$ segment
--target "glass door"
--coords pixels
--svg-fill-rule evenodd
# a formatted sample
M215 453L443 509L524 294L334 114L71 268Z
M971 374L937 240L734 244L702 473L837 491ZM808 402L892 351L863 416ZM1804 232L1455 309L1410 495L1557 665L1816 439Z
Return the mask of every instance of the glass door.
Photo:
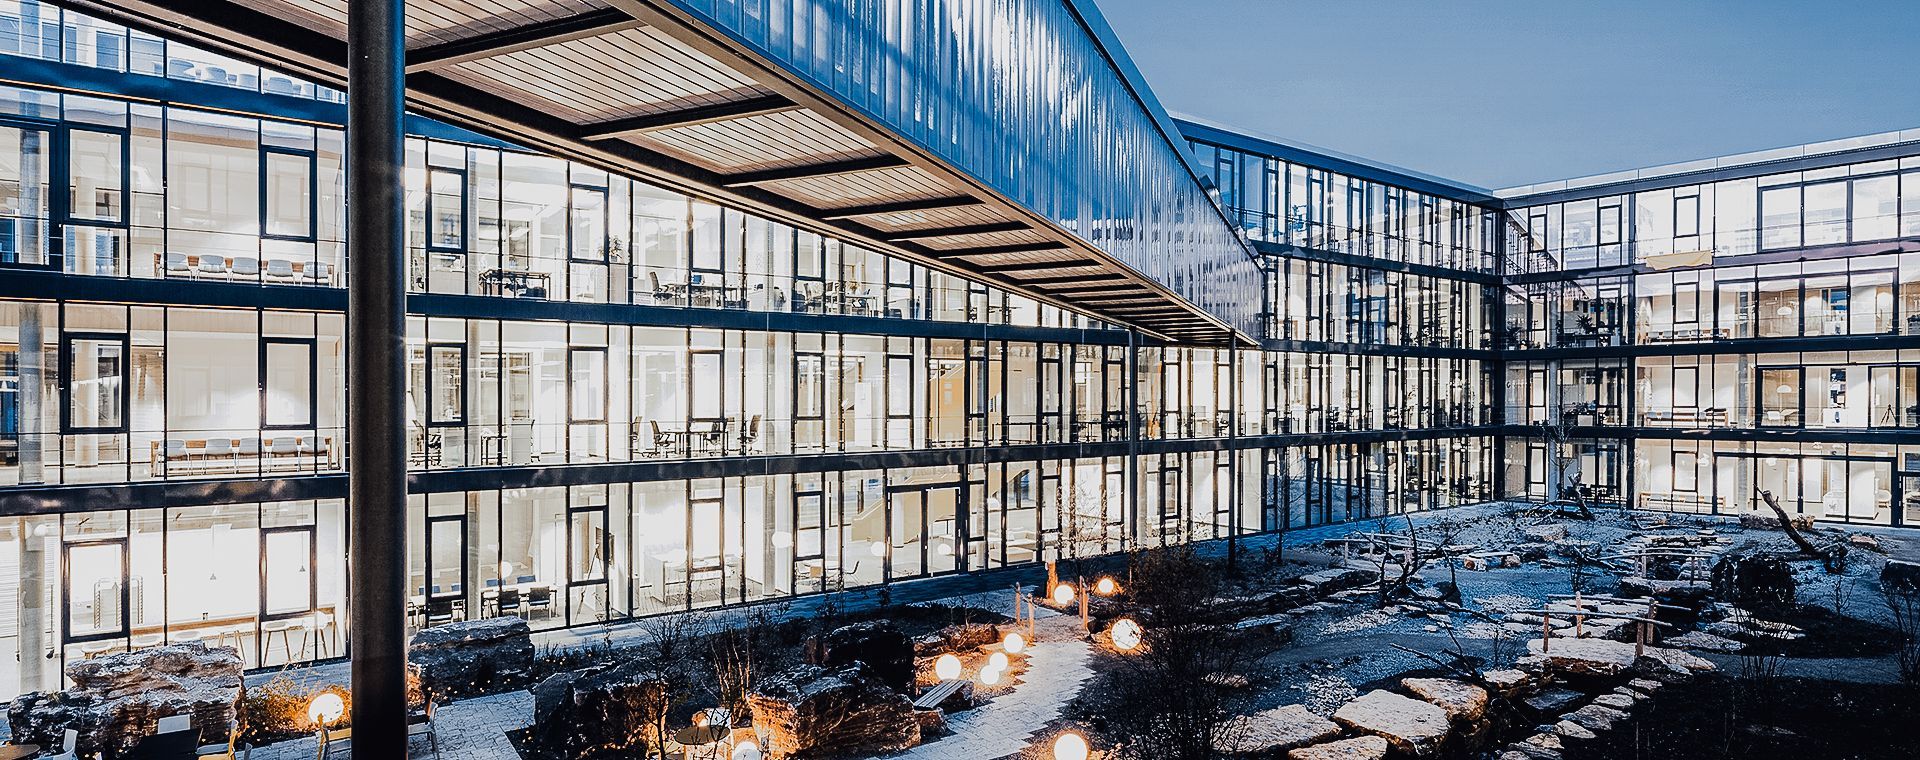
M606 568L612 545L607 529L608 510L606 504L596 506L576 507L568 509L567 572L567 618L569 626L606 620L608 593Z
M426 622L428 626L464 618L466 612L463 600L464 580L466 576L466 534L467 520L464 514L428 516L426 523L424 555L426 560L424 586L415 591L425 596Z

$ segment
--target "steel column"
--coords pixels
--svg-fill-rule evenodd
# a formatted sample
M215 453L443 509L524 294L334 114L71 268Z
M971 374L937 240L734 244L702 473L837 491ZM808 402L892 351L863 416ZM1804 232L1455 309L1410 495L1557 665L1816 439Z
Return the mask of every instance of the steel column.
M347 186L349 259L348 312L348 405L350 544L351 710L356 756L405 758L407 734L405 595L406 561L405 317L404 176L404 0L352 0L349 7L348 62Z

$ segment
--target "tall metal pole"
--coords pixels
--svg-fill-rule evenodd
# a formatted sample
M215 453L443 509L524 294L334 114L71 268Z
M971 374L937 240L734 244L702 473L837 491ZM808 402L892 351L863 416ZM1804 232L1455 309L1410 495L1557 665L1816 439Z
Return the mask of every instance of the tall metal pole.
M351 709L356 756L400 758L406 757L407 723L404 593L406 565L406 477L404 329L405 325L403 181L404 163L404 0L350 0L348 50L347 194L349 259L348 346L348 416L350 512Z

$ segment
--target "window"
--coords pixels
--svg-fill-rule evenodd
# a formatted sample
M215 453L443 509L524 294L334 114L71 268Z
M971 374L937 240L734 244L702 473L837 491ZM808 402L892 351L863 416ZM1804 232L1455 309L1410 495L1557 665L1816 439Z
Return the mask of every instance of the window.
M121 223L125 221L125 138L121 134L72 129L69 133L69 207L67 215L70 219L97 222Z
M575 186L572 190L569 247L569 255L572 261L602 263L607 260L607 216L606 191L601 189Z
M569 411L571 422L604 422L606 417L607 371L607 354L605 348L574 348L569 351L570 397Z
M266 203L263 232L267 237L309 240L314 237L314 220L315 186L314 157L310 154L265 150L263 154L262 193Z
M1699 235L1700 227L1700 202L1699 195L1676 196L1674 203L1674 228L1676 237L1695 237Z
M1601 206L1598 224L1598 245L1616 245L1622 242L1622 209L1620 205Z
M1761 231L1761 247L1766 250L1801 246L1801 186L1792 186L1765 188L1761 192L1760 207Z
M1529 215L1527 223L1528 250L1532 252L1544 252L1547 248L1547 216L1544 210L1540 210Z
M21 128L0 124L0 155L8 158L0 163L0 264L45 265L49 263L48 245L49 189L48 163L51 147L50 134L45 130Z
M1852 184L1851 214L1852 218L1852 241L1876 240L1895 237L1898 231L1898 178L1892 175L1854 180Z
M428 178L427 244L430 249L456 251L463 250L466 209L465 186L465 172L437 168L430 171Z
M263 412L262 425L263 429L299 429L312 427L316 387L314 380L315 362L315 343L312 339L266 338L262 343Z
M1822 245L1846 242L1848 218L1848 183L1844 181L1805 186L1804 191L1804 245Z
M65 425L67 432L125 432L127 410L126 383L129 349L127 336L123 334L74 334L66 337L63 348L66 359L64 365L68 396Z
M1675 450L1672 457L1673 490L1677 492L1692 493L1698 491L1698 453L1691 451L1683 451Z
M428 426L456 426L464 423L464 407L465 347L457 345L429 345L428 350Z

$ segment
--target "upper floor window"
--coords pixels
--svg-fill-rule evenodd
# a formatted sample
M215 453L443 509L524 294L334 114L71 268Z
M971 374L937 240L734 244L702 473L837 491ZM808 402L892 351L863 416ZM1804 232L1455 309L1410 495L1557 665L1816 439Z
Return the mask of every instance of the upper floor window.
M68 395L64 427L69 432L82 433L123 432L126 428L127 403L126 388L129 352L128 338L125 334L72 333L63 340L64 366Z

